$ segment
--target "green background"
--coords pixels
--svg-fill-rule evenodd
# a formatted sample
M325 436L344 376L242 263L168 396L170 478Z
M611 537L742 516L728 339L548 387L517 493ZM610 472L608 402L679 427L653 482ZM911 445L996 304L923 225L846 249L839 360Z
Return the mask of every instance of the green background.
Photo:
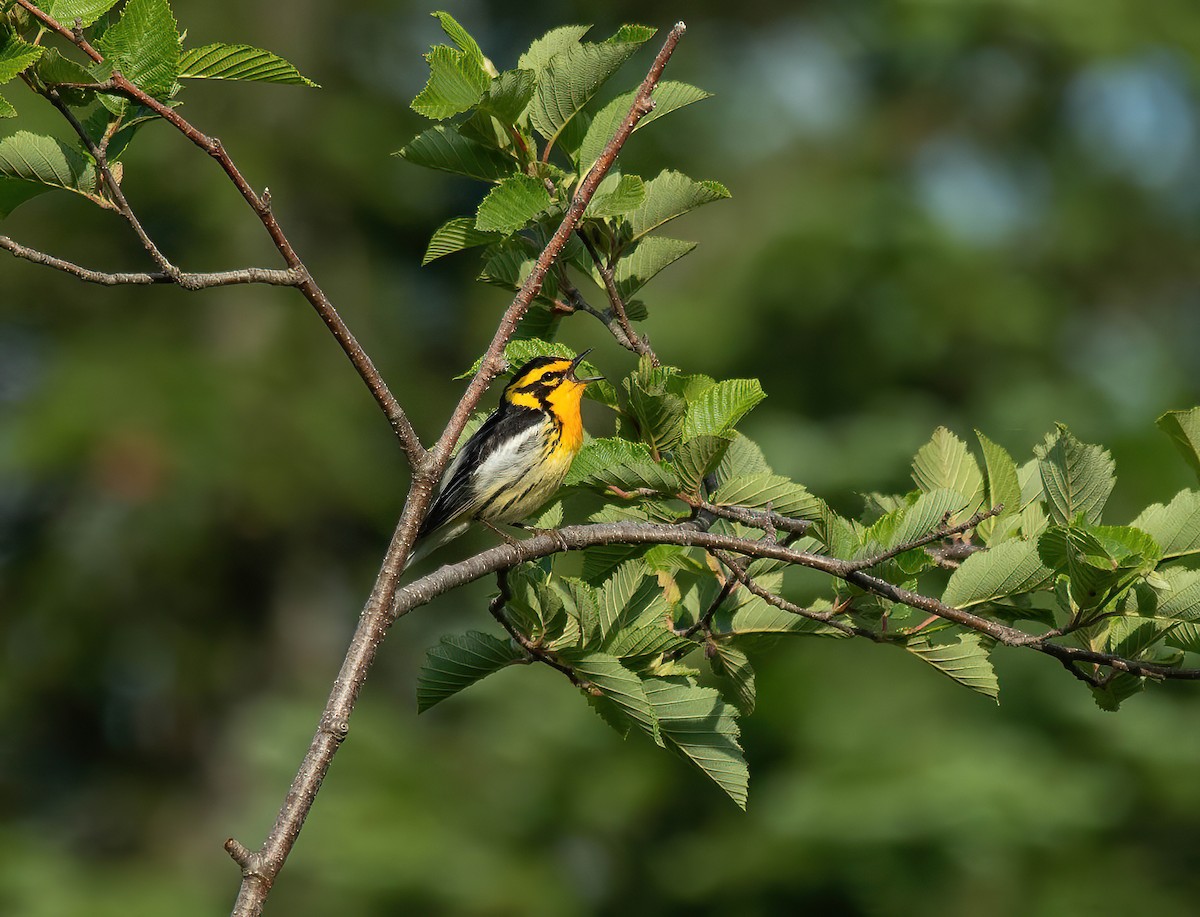
M829 2L684 5L647 14L642 4L465 3L450 8L502 69L547 28L582 20L607 35L622 21L690 25L668 74L718 94L636 135L622 158L648 176L668 167L726 184L734 195L672 228L701 247L647 287L648 332L662 358L690 372L760 378L770 398L744 423L774 466L850 513L866 491L906 489L910 456L940 423L967 437L976 426L1023 460L1056 420L1113 450L1120 478L1105 521L1123 522L1192 481L1153 418L1199 402L1197 244L1200 210L1199 20L1193 2ZM224 913L239 878L220 845L229 834L257 847L307 744L406 490L404 458L365 390L304 300L287 289L98 288L6 257L0 261L0 707L0 913L32 917ZM1197 688L1167 684L1107 715L1050 659L999 652L999 708L888 646L798 639L759 656L759 710L742 724L752 786L746 815L689 767L635 737L623 743L555 671L510 669L418 719L413 688L424 650L446 631L490 628L483 587L454 594L400 622L383 648L338 758L269 905L269 913L506 915L716 913L1059 915L1196 912L1200 742ZM175 2L188 47L223 40L272 48L325 88L191 84L184 114L223 140L255 187L269 186L280 221L430 442L460 393L458 375L484 347L508 297L473 281L479 262L469 253L419 268L427 236L448 217L472 211L482 188L388 156L425 126L406 104L425 82L421 53L441 35L425 6ZM127 157L123 187L159 245L188 271L278 264L261 228L210 160L161 124L148 127ZM6 235L97 269L147 269L145 256L117 218L68 195L44 195L4 221ZM561 337L615 377L634 365L589 317L566 321ZM47 105L10 90L24 129L59 129ZM628 63L607 95L638 81L650 50ZM612 417L593 405L585 421L594 434L611 431Z

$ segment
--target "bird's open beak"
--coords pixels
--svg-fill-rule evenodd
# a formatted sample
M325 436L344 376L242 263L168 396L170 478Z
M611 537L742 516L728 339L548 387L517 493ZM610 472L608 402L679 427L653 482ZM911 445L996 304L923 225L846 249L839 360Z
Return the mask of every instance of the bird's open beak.
M575 376L575 373L580 363L586 355L590 352L590 348L580 353L572 360L569 377L576 382L584 384L603 380L604 376L584 377Z

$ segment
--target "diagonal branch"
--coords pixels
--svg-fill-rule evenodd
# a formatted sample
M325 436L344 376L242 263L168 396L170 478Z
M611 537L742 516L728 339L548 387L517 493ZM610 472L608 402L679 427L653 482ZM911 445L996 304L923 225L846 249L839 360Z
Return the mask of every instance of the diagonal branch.
M997 515L1003 511L1003 504L998 504L989 510L977 512L964 522L951 526L946 525L950 513L930 532L877 554L851 562L851 568L858 570L867 569L881 564L908 551L931 544L936 541L960 534L975 528L983 520Z
M584 231L580 230L577 234L590 256L601 278L610 303L609 313L614 317L622 335L628 343L630 349L640 356L649 356L654 366L660 365L660 361L646 339L638 335L628 317L625 303L617 286L612 266L602 259L594 244Z

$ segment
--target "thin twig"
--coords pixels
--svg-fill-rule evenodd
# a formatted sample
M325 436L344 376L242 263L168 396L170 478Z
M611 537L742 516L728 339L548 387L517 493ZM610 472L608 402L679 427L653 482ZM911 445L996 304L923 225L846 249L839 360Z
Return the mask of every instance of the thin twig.
M590 694L595 695L599 693L595 686L585 679L580 678L574 670L558 661L553 654L538 643L533 641L511 622L505 612L505 608L511 597L507 576L509 568L498 570L496 576L500 593L488 604L489 611L511 637L525 652L531 661L541 662L561 672L575 685Z
M760 529L768 534L772 529L781 530L800 537L807 533L812 524L809 520L788 517L771 510L761 510L731 505L715 504L690 495L681 494L676 497L694 509L704 511L725 519Z
M262 284L282 286L296 286L303 278L303 274L297 271L256 268L247 268L223 272L197 273L184 272L174 276L161 272L123 272L111 273L92 270L21 244L4 235L0 235L0 248L7 250L16 257L61 271L89 283L107 286L130 285L178 284L191 291L238 284Z
M576 234L582 241L600 275L610 303L610 310L629 345L630 349L642 356L648 356L655 367L661 364L658 358L646 339L638 335L628 317L625 303L616 284L614 273L611 266L605 263L589 237L581 228Z
M999 514L1003 509L1003 504L998 504L989 510L978 512L965 521L954 526L946 526L949 512L937 527L930 532L877 554L851 562L851 569L860 570L879 565L899 555L939 540L960 534L976 527L981 521Z

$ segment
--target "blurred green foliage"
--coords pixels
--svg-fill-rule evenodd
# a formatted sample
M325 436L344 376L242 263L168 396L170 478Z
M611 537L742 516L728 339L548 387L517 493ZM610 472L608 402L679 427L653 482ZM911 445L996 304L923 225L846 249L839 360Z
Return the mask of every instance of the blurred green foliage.
M769 397L745 424L775 467L850 513L868 491L903 488L911 455L939 423L966 435L973 426L1022 456L1056 420L1112 449L1120 472L1113 513L1168 499L1192 478L1152 418L1200 401L1194 261L1200 185L1199 26L1190 3L827 3L687 6L688 33L669 71L718 95L635 137L623 156L636 172L669 166L722 181L734 199L686 218L700 253L656 279L647 329L663 358L692 372L760 378ZM264 834L303 751L406 490L403 459L361 385L300 297L277 289L102 289L11 259L0 261L0 699L10 739L0 745L0 912L25 915L221 913L238 877L219 844L231 833L252 844ZM1170 684L1106 716L1048 660L999 653L1003 706L955 689L917 661L875 646L823 641L783 645L759 666L759 707L742 728L756 773L745 816L690 770L642 742L621 742L548 671L509 670L417 719L414 678L425 648L446 631L487 627L483 586L404 619L384 649L342 751L269 906L280 914L778 913L1083 915L1103 910L1191 914L1200 794L1188 776L1200 757L1194 688ZM468 255L418 267L432 229L475 205L475 188L388 157L423 126L407 105L427 77L420 55L440 34L424 5L217 5L179 0L172 6L192 45L238 40L279 51L325 88L201 85L188 89L188 117L222 138L256 188L269 184L278 217L428 438L435 434L508 297L480 284ZM161 124L147 126L127 161L123 187L164 249L189 270L273 264L273 250L218 170ZM145 256L112 214L50 194L24 205L3 226L15 239L99 269L143 269ZM547 27L594 20L601 34L647 15L639 5L475 4L453 11L504 66ZM562 336L615 377L633 361L581 317ZM55 112L8 87L25 128L58 131ZM586 418L595 435L611 433L612 416L597 406Z

